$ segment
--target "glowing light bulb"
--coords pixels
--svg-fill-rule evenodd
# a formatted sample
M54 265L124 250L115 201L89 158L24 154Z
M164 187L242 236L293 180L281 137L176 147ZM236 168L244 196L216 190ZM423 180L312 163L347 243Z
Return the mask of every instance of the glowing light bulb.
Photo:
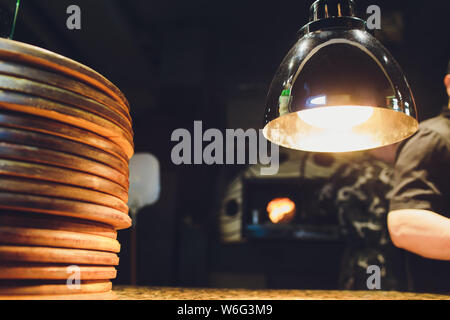
M346 152L374 148L379 146L379 141L374 140L371 136L367 135L357 134L350 131L326 131L324 132L302 138L296 143L304 150L308 150L318 152Z
M321 107L300 111L297 113L300 119L311 126L324 129L337 129L348 130L365 122L373 115L373 108L369 106L330 106L328 107Z

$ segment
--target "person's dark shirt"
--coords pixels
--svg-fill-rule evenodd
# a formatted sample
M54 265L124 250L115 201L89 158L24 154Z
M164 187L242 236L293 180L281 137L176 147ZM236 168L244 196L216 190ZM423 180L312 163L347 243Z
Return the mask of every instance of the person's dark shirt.
M397 155L394 178L394 188L391 195L390 210L411 209L429 210L446 217L450 217L449 203L450 171L450 109L445 108L441 115L425 121L420 124L418 132L400 146ZM441 261L423 258L415 254L409 252L406 254L410 289L418 291L445 291L450 292L450 261Z
M328 180L319 193L319 209L337 216L342 234L347 241L346 247L341 262L339 280L339 288L345 290L367 290L367 280L368 276L367 269L370 265L377 265L381 269L381 290L404 290L405 276L404 269L403 252L394 246L390 240L387 225L387 217L389 206L387 195L393 188L393 166L366 155L343 164L338 169Z

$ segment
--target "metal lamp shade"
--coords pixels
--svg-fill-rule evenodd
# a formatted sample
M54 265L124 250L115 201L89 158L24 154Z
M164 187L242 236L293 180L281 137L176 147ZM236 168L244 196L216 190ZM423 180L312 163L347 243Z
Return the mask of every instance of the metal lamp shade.
M387 50L369 33L365 30L365 22L355 17L333 16L320 16L321 4L327 4L329 13L334 5L351 8L352 1L325 1L321 0L312 5L312 21L301 29L302 36L283 60L273 80L268 93L263 131L266 138L272 142L288 148L319 152L341 152L362 150L384 146L400 141L412 135L418 128L415 103L409 86L398 64Z

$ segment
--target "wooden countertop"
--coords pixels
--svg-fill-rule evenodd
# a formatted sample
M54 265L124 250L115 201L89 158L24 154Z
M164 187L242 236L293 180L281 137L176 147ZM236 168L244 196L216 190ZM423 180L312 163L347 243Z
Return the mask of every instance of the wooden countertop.
M265 300L269 299L280 300L376 300L450 300L450 295L425 294L388 291L360 291L316 290L257 290L235 289L211 289L189 288L155 287L143 287L115 286L114 290L119 300Z

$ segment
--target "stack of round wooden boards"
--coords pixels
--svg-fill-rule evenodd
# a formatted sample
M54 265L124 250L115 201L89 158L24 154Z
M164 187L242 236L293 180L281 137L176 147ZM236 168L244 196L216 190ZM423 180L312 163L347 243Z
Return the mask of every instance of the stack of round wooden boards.
M40 48L7 39L0 39L0 299L109 299L114 297L111 288L111 279L115 278L120 244L116 239L118 230L131 226L127 205L128 195L128 162L133 153L133 134L128 102L121 92L109 81L93 70L72 60Z

